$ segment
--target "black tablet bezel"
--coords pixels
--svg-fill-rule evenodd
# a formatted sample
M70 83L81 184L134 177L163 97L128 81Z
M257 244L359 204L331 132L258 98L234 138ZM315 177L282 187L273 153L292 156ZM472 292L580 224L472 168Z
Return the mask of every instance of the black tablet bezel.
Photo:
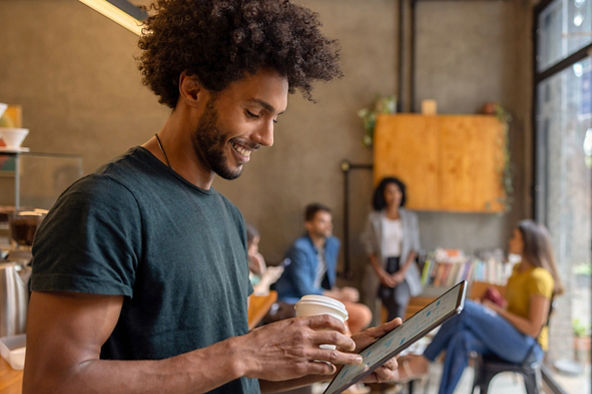
M403 344L395 348L384 357L364 371L359 374L348 382L335 390L329 391L331 385L338 377L341 371L335 375L323 393L326 394L339 393L354 384L390 359L395 356L448 319L453 316L461 312L464 306L464 301L466 294L467 281L463 280L443 293L427 305L404 322L404 324L410 321L417 315L425 309L432 305L447 294L454 291L458 291L458 296L455 308L450 311L445 315L431 323L428 327L421 331ZM375 345L379 340L402 327L402 325L387 333L365 348L360 350L361 352Z

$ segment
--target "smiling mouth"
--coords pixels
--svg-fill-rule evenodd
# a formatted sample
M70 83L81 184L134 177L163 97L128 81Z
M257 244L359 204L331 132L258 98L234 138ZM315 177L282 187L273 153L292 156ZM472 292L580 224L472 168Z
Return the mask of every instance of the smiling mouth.
M235 142L231 142L232 147L235 152L243 162L245 162L249 161L250 157L251 154L253 150Z

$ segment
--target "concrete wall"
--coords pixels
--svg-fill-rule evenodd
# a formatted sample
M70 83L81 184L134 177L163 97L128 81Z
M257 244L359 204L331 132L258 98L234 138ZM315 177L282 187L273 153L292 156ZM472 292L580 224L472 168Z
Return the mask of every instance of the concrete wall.
M69 0L2 0L0 6L0 101L24 105L24 125L32 130L24 145L35 151L73 153L84 157L84 171L88 172L132 146L143 142L162 126L168 112L141 83L135 62L137 37L77 1ZM256 152L241 178L232 182L217 180L214 185L239 206L248 221L257 226L262 234L262 251L270 261L278 261L289 244L302 230L302 210L309 201L320 201L333 208L337 235L342 237L343 209L341 161L347 159L354 163L371 163L371 151L361 145L362 130L356 111L370 104L376 94L396 93L397 2L390 0L299 0L319 13L326 33L341 42L345 78L328 84L318 84L313 94L318 103L307 102L298 95L291 96L288 111L277 126L275 147ZM505 246L505 241L515 220L528 214L526 175L529 161L530 61L529 10L522 1L420 2L418 8L417 65L417 98L436 98L441 113L473 113L484 101L496 101L507 107L515 117L511 132L516 193L514 209L507 215L439 213L419 212L423 247L429 249L439 246L473 249ZM365 262L357 238L368 212L372 185L370 171L356 170L351 173L351 219L352 260L357 274Z
M23 105L23 125L31 130L23 144L38 152L56 152L83 155L85 172L90 172L107 160L121 153L129 147L143 142L160 129L169 111L157 103L152 93L142 85L134 59L137 54L137 37L78 1L70 0L10 0L0 2L0 101Z
M420 213L420 221L423 242L427 246L460 247L469 250L497 247L505 247L509 232L517 220L530 215L530 209L526 203L530 179L526 182L525 177L531 159L529 155L531 95L530 52L530 10L521 2L463 1L425 2L419 1L417 5L416 99L415 106L419 111L422 99L435 99L438 104L438 112L445 114L474 113L486 102L497 102L510 112L513 118L510 130L510 143L513 171L514 199L511 212L504 215L445 213Z

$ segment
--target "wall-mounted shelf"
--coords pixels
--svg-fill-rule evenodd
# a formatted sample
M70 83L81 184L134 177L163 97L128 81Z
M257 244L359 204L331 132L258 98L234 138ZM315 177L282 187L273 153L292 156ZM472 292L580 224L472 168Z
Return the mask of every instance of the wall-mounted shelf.
M501 212L505 210L503 180L505 136L503 124L494 116L478 115L434 115L399 114L395 115L380 115L377 121L374 138L374 178L377 183L383 176L395 176L403 180L408 188L407 205L408 209L439 211L474 212Z

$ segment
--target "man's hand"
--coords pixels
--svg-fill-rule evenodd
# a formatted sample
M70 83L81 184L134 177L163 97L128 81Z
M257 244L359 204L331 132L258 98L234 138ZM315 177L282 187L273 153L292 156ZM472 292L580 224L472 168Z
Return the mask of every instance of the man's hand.
M402 320L400 318L396 318L388 322L379 326L366 329L352 336L352 338L356 344L355 352L359 352L374 342L385 334L402 324ZM395 372L397 371L398 365L395 357L394 357L365 377L362 381L369 383L392 381L396 376Z
M240 375L273 381L294 379L309 375L330 375L336 372L337 365L362 363L362 359L360 355L352 353L356 347L356 342L347 336L345 325L337 319L328 315L318 315L309 317L287 319L258 328L245 335L235 338L236 352L244 353L243 361ZM335 350L318 348L322 344L329 344L337 346Z

